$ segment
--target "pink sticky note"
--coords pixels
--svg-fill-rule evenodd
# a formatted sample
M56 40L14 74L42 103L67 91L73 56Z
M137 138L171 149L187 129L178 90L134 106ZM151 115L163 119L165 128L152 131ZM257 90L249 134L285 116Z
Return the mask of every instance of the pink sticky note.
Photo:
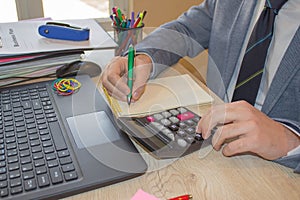
M140 189L136 192L136 194L130 199L133 200L161 200L159 199L154 196L147 193Z

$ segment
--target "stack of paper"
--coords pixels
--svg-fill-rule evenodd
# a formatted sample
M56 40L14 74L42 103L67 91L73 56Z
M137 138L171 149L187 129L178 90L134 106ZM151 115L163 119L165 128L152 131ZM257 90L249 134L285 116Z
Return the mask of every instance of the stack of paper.
M145 91L141 98L136 102L131 104L130 106L125 102L117 100L109 95L105 90L102 93L106 98L112 110L117 117L128 117L149 115L149 114L165 110L182 106L184 107L186 106L207 104L213 102L213 98L205 91L188 75L184 74L185 75L174 76L162 78L154 79L149 81L146 86Z
M9 23L0 23L0 86L20 81L25 78L50 75L54 75L57 68L63 66L61 65L79 60L84 59L84 51L98 49L113 49L117 46L115 42L99 24L94 19L85 19L81 20L74 20L58 21L61 23L71 24L72 26L88 28L90 29L90 35L89 40L81 41L75 41L52 39L46 38L38 34L38 27L45 24L50 21L24 21Z

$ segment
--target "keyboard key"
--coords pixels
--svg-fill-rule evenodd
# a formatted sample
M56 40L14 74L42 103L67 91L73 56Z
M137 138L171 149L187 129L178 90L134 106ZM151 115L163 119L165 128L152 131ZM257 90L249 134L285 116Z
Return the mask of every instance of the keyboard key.
M0 181L8 180L7 179L7 175L5 174L0 174ZM1 185L0 187L1 189Z
M23 175L23 179L26 180L34 178L35 176L33 171L27 171L29 172L24 172Z
M51 160L56 159L56 155L54 153L50 153L45 155L47 161Z
M38 182L39 187L45 187L50 185L49 178L50 177L46 174L41 174L43 175L39 175L37 176Z
M65 157L70 155L70 154L68 150L62 150L64 151L59 151L58 154L59 159L60 158Z
M69 172L64 174L65 180L68 181L74 180L78 178L78 176L76 172L77 171L72 171L74 172Z
M55 184L63 182L63 179L62 174L59 168L57 167L53 168L52 168L49 170L50 174L51 181L54 185Z
M8 189L6 188L2 189L0 189L0 195L1 197L5 197L8 196Z
M24 183L24 188L26 191L30 191L36 189L37 188L36 181L35 179L31 179L29 180L25 180Z
M18 170L19 168L19 163L13 163L8 165L8 170L11 171Z
M18 178L10 180L10 187L14 187L22 185L20 184L22 183L20 178Z
M31 163L31 161L32 161L30 156L26 156L28 157L22 157L21 156L20 161L22 165L24 164Z
M9 157L8 156L7 161L8 164L18 162L19 158L18 160L18 156L11 156L13 157Z
M3 188L9 187L8 186L8 182L6 181L1 181L0 184L0 189Z
M59 160L61 165L63 165L67 164L72 163L72 161L71 157L63 157L65 158L60 158Z
M30 171L33 170L33 167L31 163L27 163L29 164L22 165L22 172Z
M23 190L21 186L12 188L11 189L10 191L12 195L15 195L21 193Z
M40 166L42 167L37 167L36 169L36 173L37 175L46 173L47 172L47 168L44 166Z
M11 179L20 177L21 175L19 170L16 170L9 173L9 178Z
M64 165L62 166L62 170L65 174L65 172L69 172L75 170L75 168L73 164L66 164L68 165Z
M34 166L37 167L45 165L45 161L43 159L39 159L39 160L34 161Z
M49 169L50 168L55 167L59 165L57 160L51 160L47 162L48 164Z
M6 162L5 161L1 161L0 163L0 167L5 167L6 166Z

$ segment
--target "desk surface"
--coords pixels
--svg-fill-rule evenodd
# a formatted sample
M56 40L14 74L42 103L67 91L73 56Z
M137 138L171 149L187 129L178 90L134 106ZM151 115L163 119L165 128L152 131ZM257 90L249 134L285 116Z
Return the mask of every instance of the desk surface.
M149 166L148 172L142 176L116 184L66 198L66 200L96 199L107 200L128 200L140 189L161 199L165 199L184 194L192 194L194 200L207 199L282 199L300 199L300 192L299 188L300 182L300 175L294 174L292 170L269 161L266 161L255 156L247 155L232 157L224 157L221 152L216 152L210 145L192 154L176 160L157 160L148 154L142 153ZM181 73L186 73L181 66L176 66L174 70L170 70L162 75L171 75ZM206 106L199 109L199 113L205 112L209 107ZM137 145L136 145L141 152L145 152ZM93 80L98 83L98 79Z

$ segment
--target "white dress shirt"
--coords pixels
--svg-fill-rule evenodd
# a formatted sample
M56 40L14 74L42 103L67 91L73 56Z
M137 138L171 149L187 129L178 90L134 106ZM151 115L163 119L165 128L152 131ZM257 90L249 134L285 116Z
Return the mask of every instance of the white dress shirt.
M274 26L274 30L273 37L271 41L266 59L266 63L258 93L255 104L255 107L260 110L261 110L263 104L275 74L284 55L300 24L300 0L289 0L283 5L275 19ZM253 18L249 27L248 33L245 40L244 44L243 49L236 67L239 70L235 70L227 91L227 97L226 101L230 102L233 96L234 90L245 51L252 31L264 7L266 1L258 1ZM293 155L300 152L300 146L299 146L287 154L289 155ZM289 127L286 127L290 129L295 133L300 136L300 133L297 132Z

